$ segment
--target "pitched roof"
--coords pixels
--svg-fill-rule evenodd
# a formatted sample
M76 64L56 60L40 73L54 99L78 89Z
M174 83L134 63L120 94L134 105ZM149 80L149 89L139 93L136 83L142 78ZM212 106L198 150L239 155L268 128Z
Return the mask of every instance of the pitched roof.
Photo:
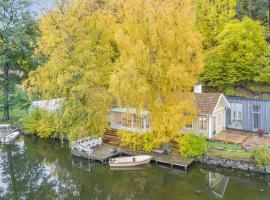
M195 102L197 106L198 110L198 114L212 114L218 102L221 95L221 93L195 93Z

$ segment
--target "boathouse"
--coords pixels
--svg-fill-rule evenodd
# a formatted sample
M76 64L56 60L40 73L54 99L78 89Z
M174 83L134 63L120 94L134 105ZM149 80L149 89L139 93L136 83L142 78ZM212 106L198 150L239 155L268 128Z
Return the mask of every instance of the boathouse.
M231 105L231 107L227 112L226 128L254 132L258 130L261 130L269 134L270 132L270 100L254 99L249 99L241 97L227 97L228 100Z

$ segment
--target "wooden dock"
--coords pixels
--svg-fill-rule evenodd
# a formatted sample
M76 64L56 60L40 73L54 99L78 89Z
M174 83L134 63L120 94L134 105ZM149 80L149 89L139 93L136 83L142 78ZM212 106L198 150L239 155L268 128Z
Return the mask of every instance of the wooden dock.
M151 161L156 164L163 165L173 168L180 168L184 170L186 172L188 168L195 160L194 158L186 158L179 156L181 155L168 154L164 154L150 153L150 155L154 156L153 157ZM137 155L149 154L149 153L143 152L135 152L127 149L121 148L120 149L121 153L122 151L121 155L126 155L130 156Z
M148 154L149 156L149 153L143 152L135 152L131 150L123 148L119 146L120 142L120 141L119 137L115 131L111 130L104 134L103 139L102 137L103 142L102 144L92 149L94 150L92 154L91 155L87 153L89 151L80 151L77 149L73 149L72 147L72 155L77 157L81 157L86 159L98 161L105 165L106 164L108 164L109 159L115 157L124 155L128 156L143 155ZM193 158L186 158L182 157L176 153L178 149L174 143L172 145L171 143L172 150L172 154L164 154L150 153L153 157L152 162L156 164L168 166L172 168L180 168L184 170L186 172L189 166L193 163L195 159ZM112 149L113 149L117 150L113 153L112 154Z
M121 152L116 148L108 144L107 144L104 143L99 146L95 148L94 149L94 153L91 155L90 155L85 152L79 151L75 149L72 149L71 152L73 156L80 157L91 160L94 160L100 162L105 165L106 164L108 163L109 159L117 156L121 155ZM116 149L116 152L112 153L111 153L110 149Z

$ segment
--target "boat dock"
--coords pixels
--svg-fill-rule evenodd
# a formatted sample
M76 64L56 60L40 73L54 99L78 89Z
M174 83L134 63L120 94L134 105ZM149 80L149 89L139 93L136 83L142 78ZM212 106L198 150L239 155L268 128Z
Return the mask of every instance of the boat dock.
M93 153L91 154L89 154L85 151L80 151L77 149L72 149L71 152L73 156L80 157L87 159L96 161L100 162L105 165L106 164L108 164L109 159L114 157L122 155L121 154L121 152L116 148L110 145L106 144L102 143L104 144L102 144L95 148ZM116 149L116 151L115 152L111 152L111 149Z
M170 154L163 154L151 153L151 154L144 152L134 152L130 150L121 148L122 155L128 155L128 156L148 154L153 156L152 160L151 161L156 164L166 166L173 168L180 168L184 170L186 172L188 168L195 160L194 158L185 158L178 155Z
M85 140L81 140L78 142L73 142L72 145L71 152L73 156L79 157L100 162L104 165L108 164L109 159L115 157L124 155L128 156L148 154L150 153L142 152L136 152L123 148L109 144L105 143L100 144L95 147L91 148L91 144L90 146L84 145L84 143L88 144L90 139L88 138L84 141ZM152 153L153 158L151 161L156 164L168 166L172 168L180 168L184 170L186 172L189 166L194 162L194 158L184 158L178 155L170 154L162 154ZM94 151L90 151L89 149L90 148ZM77 146L80 145L80 147Z

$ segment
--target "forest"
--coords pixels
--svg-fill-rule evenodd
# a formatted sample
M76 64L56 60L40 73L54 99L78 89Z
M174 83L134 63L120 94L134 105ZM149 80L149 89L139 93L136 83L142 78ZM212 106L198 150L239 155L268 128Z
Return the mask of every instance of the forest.
M268 0L181 0L75 0L56 0L51 8L44 7L42 15L37 15L31 8L33 2L18 0L0 0L0 7L0 110L0 116L4 122L10 122L23 125L26 133L34 133L43 138L52 137L67 137L72 140L94 134L102 134L108 127L108 110L114 101L121 106L134 107L138 110L147 107L150 112L151 127L163 142L170 139L184 126L192 120L196 112L192 90L193 86L198 83L202 84L205 92L222 92L226 95L270 97L270 22L269 18L270 6ZM54 113L41 110L27 113L32 100L54 99L52 98L65 98L65 104L59 112Z

